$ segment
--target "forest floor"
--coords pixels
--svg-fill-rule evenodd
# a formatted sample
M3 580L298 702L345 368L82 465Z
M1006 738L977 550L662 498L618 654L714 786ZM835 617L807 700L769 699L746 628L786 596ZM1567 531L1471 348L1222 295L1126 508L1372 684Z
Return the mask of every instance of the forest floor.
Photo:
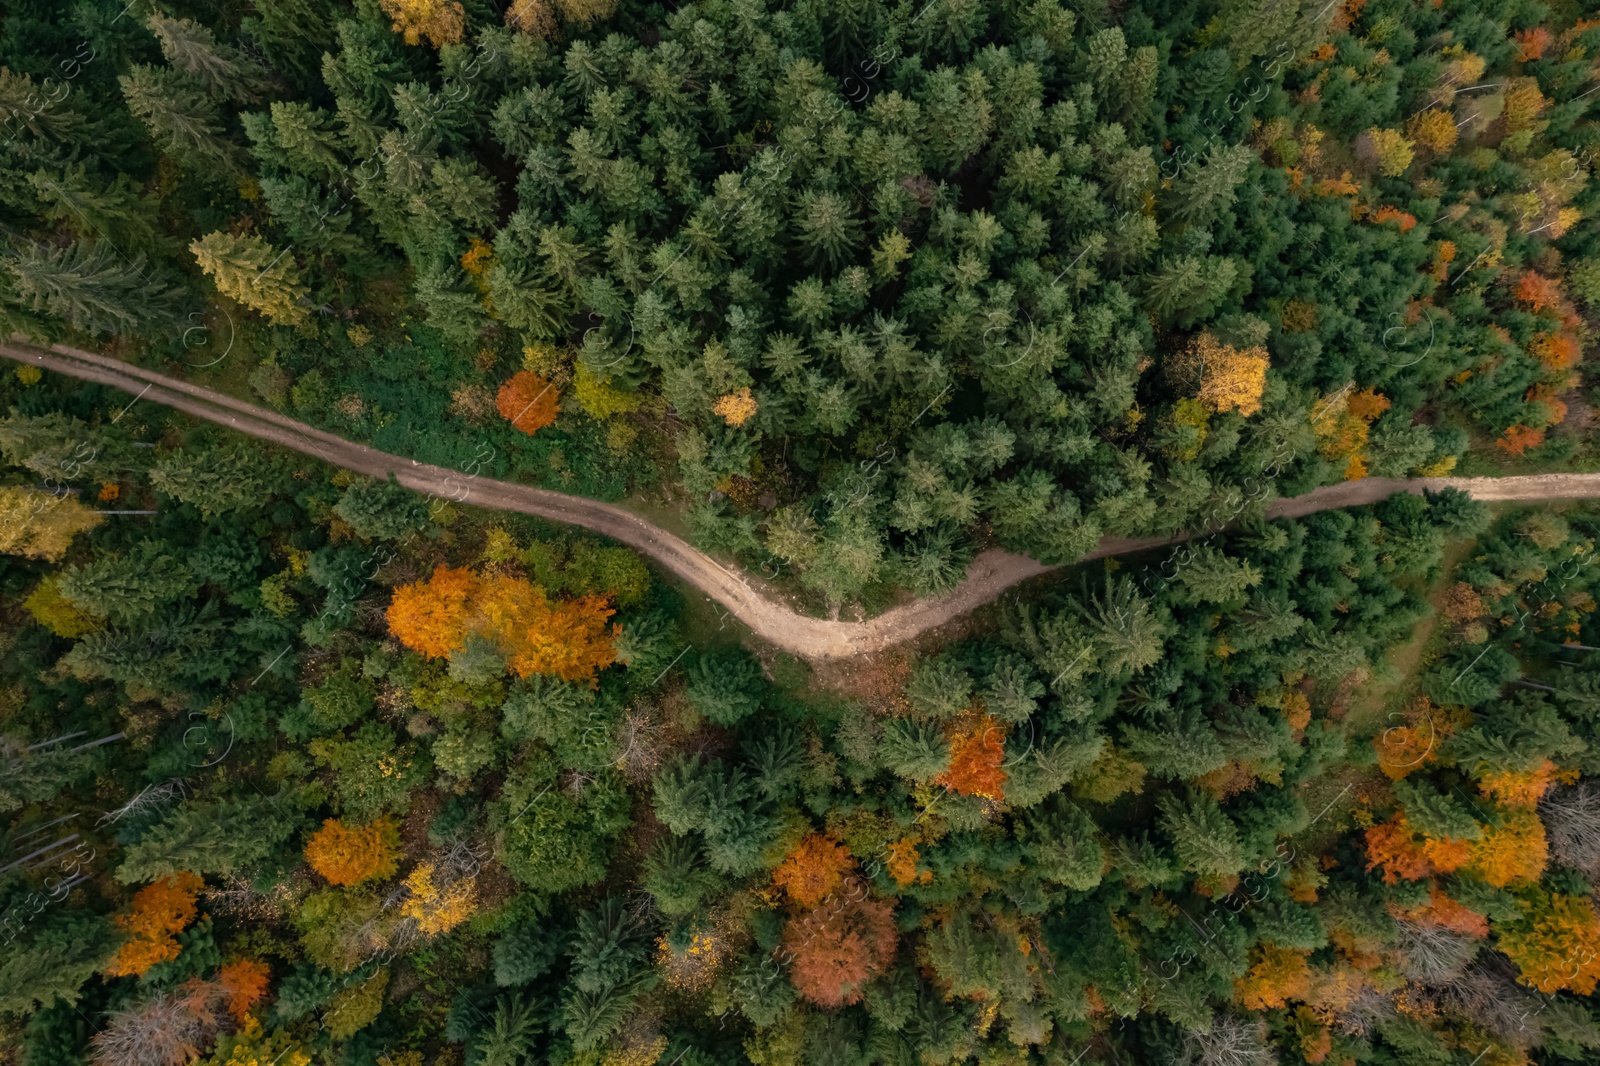
M593 530L640 552L720 605L765 641L809 660L844 659L893 647L964 615L1024 581L1057 569L1015 553L989 549L976 556L961 583L943 596L909 601L865 621L849 622L808 617L773 599L744 573L709 556L680 537L621 507L553 491L472 476L384 453L218 392L105 356L59 344L43 350L16 339L0 345L0 355L83 380L106 385L367 476L386 478L391 472L400 484L424 494L480 507L517 512ZM1457 488L1488 502L1543 501L1600 498L1600 474L1542 474L1502 477L1390 479L1369 478L1325 487L1269 505L1268 517L1297 517L1323 510L1374 503L1396 493ZM1133 540L1106 538L1087 560L1180 542L1191 534Z

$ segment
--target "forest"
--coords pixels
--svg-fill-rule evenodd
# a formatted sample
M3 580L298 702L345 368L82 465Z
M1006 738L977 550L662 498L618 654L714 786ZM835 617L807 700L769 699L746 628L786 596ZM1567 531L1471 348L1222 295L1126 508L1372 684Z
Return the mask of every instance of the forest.
M1586 348L1599 317L1600 18L1572 0L510 0L11 0L0 11L0 345L70 345L242 399L400 458L633 507L810 615L854 618L952 590L980 551L1000 547L1061 568L914 643L841 662L803 660L758 641L635 552L579 530L410 491L22 361L0 363L0 1057L19 1066L1527 1066L1600 1060L1600 568L1600 502L1490 506L1441 481L1370 504L1269 519L1273 500L1361 480L1600 470ZM1082 561L1105 538L1182 536L1184 543Z

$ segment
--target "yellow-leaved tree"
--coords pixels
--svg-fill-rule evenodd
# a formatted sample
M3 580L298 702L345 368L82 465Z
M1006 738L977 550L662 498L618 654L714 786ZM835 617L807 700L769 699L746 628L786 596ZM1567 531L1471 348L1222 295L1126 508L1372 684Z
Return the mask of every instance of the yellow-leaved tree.
M278 253L264 239L254 235L234 235L218 231L192 242L190 248L203 272L212 278L219 292L239 303L266 316L276 325L300 326L308 320L309 312L298 302L310 292L300 277L297 265L288 251Z
M1215 413L1233 410L1247 417L1259 412L1269 361L1265 348L1259 346L1239 349L1222 342L1207 332L1202 332L1178 360L1186 375L1198 374L1199 384L1195 399L1208 410Z
M417 45L425 38L436 48L461 42L465 29L465 11L459 0L380 0L383 11L391 18L394 31L402 34L408 44Z
M53 562L65 554L75 534L95 527L104 520L100 513L69 496L60 496L23 487L0 487L0 552Z

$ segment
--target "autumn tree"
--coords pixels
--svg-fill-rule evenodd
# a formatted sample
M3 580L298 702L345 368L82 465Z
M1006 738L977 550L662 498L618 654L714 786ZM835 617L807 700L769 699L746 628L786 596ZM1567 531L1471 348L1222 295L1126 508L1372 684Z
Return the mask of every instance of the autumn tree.
M555 422L559 409L560 392L550 381L532 371L524 370L515 374L500 387L496 397L496 406L499 413L516 428L530 435Z
M1529 808L1514 808L1504 812L1500 824L1491 824L1483 829L1481 838L1472 843L1468 870L1495 887L1537 881L1548 861L1548 847L1544 827L1536 812Z
M784 928L783 944L793 954L790 976L797 990L806 999L822 1007L834 1008L860 1002L864 983L886 972L894 954L897 939L892 902L870 898L863 883L852 876L830 897L804 915L791 919Z
M299 1042L280 1029L267 1035L258 1020L251 1015L238 1033L220 1037L210 1062L214 1066L311 1066L311 1057Z
M1401 880L1418 880L1433 874L1451 872L1467 864L1472 857L1471 842L1452 838L1431 839L1419 833L1410 825L1403 812L1398 812L1389 820L1369 827L1365 831L1368 870L1382 869L1385 883L1394 884Z
M1174 361L1167 371L1181 387L1197 388L1196 400L1212 413L1234 410L1247 417L1257 413L1265 386L1269 360L1265 348L1258 346L1242 350L1223 343L1208 332L1202 332Z
M1414 153L1414 145L1398 130L1373 127L1367 130L1356 139L1356 152L1359 157L1374 164L1381 175L1389 177L1399 176L1410 166Z
M53 562L62 557L77 534L96 527L105 520L101 514L68 495L56 495L18 486L0 487L0 552Z
M398 829L392 819L386 817L352 829L336 819L327 819L307 843L304 854L307 861L316 872L334 885L351 886L367 880L387 878L395 873L399 854L399 838Z
M1436 155L1447 155L1455 145L1459 135L1459 128L1451 111L1440 109L1428 109L1414 117L1408 125L1408 134L1415 142Z
M477 580L470 570L463 568L453 569L440 565L427 581L409 583L396 588L386 615L390 633L405 645L431 658L444 657L464 643L470 612L468 602L476 590Z
M270 971L265 963L255 959L241 958L224 965L218 970L216 980L226 999L226 1009L240 1025L245 1022L252 1008L266 996L269 987Z
M175 937L195 919L197 912L196 900L203 883L199 877L186 871L180 872L146 886L135 894L130 912L115 917L116 924L131 934L106 972L112 976L140 976L158 963L177 958L181 949Z
M440 566L429 580L398 587L387 613L390 632L405 645L433 658L448 656L464 646L470 633L493 643L503 655L507 667L520 678L540 673L571 681L592 680L595 673L615 661L614 639L620 627L605 624L613 612L607 596L592 593L573 598L552 600L542 587L519 577L497 574L480 577L463 568L454 570Z
M1312 424L1318 444L1318 453L1328 460L1346 459L1345 479L1354 480L1367 476L1366 449L1372 423L1391 406L1391 400L1371 388L1353 392L1349 386L1318 402L1312 413Z
M611 17L618 5L618 0L555 0L565 21L581 26L588 26L594 23Z
M1235 996L1245 1008L1256 1011L1282 1007L1292 1000L1304 1000L1311 991L1312 975L1307 960L1308 952L1279 946L1265 941L1252 951L1253 964L1244 977L1235 982Z
M1560 279L1546 277L1533 270L1527 270L1520 277L1514 290L1515 299L1535 312L1550 308L1560 307L1564 302Z
M424 38L437 49L447 44L460 43L465 30L465 11L459 0L381 0L382 10L391 18L393 31L401 34L409 45L418 45Z
M104 625L104 619L84 611L61 593L57 577L53 575L42 579L23 604L35 621L60 637L74 639L99 629Z
M830 837L814 833L806 836L775 870L773 876L774 884L784 889L792 902L801 907L812 908L837 889L848 871L854 867L855 861L846 848Z
M1421 926L1439 928L1455 933L1476 938L1486 937L1489 931L1487 918L1445 894L1436 884L1431 884L1427 901L1420 905L1408 908L1391 906L1390 911L1396 918Z
M404 881L410 894L401 907L402 915L416 922L418 930L429 937L447 932L469 919L476 910L476 877L452 878L435 863L427 862L418 866Z
M1549 893L1536 889L1519 900L1520 916L1514 921L1498 928L1498 947L1519 969L1521 982L1549 995L1564 989L1586 996L1593 993L1600 978L1600 917L1589 897Z
M1521 457L1531 448L1535 448L1544 442L1545 431L1518 424L1511 427L1495 442L1497 446L1513 457Z
M950 764L947 770L934 779L934 784L943 785L960 794L977 796L998 801L1002 799L1008 775L1003 768L1005 727L991 716L986 714L979 717L967 728L950 738Z
M551 600L542 588L523 579L497 575L487 578L481 600L485 634L503 643L508 667L516 676L525 677L535 673L557 676L566 681L592 680L596 672L616 661L613 641L620 627L607 627L606 621L614 612L606 595L588 594L571 599Z
M1373 742L1380 770L1392 780L1399 780L1438 759L1440 746L1454 729L1453 719L1445 708L1435 706L1424 694L1409 701L1401 711L1402 721L1385 729Z
M1545 759L1530 770L1502 769L1486 769L1478 779L1478 787L1485 796L1509 807L1522 808L1535 808L1557 779L1557 768L1551 760Z
M553 6L550 0L515 0L506 10L505 21L508 26L521 32L546 39L554 39L559 32Z
M751 394L751 390L748 386L722 396L712 404L712 411L724 420L727 425L734 427L741 426L755 414L758 408L758 404Z
M203 272L213 278L219 292L240 304L266 316L275 325L299 326L309 321L309 311L299 302L309 294L291 254L276 252L264 239L254 235L233 235L218 230L192 242L190 248Z

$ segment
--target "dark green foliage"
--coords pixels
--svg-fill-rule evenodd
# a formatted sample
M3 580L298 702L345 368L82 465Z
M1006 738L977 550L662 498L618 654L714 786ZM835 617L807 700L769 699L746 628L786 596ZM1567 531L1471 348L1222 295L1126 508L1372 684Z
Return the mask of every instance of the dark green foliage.
M63 574L59 584L63 595L84 611L118 622L140 622L146 620L164 605L192 595L198 588L198 583L176 555L158 541L142 540L124 555L104 558L84 567L75 567Z
M733 726L759 708L762 677L760 665L748 652L740 649L734 652L714 653L699 657L688 669L689 681L686 693L696 709L708 720L718 725Z
M77 1003L82 985L112 957L117 943L117 933L105 918L80 911L66 912L55 909L31 922L24 936L13 942L0 965L0 990L0 1013L23 1014L58 1001ZM33 898L12 900L13 908L27 908L16 913L35 914L42 908L29 906ZM49 901L41 896L35 901L48 906Z
M669 915L680 915L694 912L707 896L714 892L720 880L702 864L699 846L692 838L675 837L661 842L648 859L643 884L663 913Z
M523 985L535 980L547 972L559 957L559 943L537 926L531 924L517 926L503 934L496 940L493 951L495 982L501 987Z
M279 728L293 739L304 741L313 736L337 732L359 721L373 710L376 692L374 685L361 674L361 663L352 658L346 658L317 685L306 689L299 706L288 711L279 721Z
M194 505L206 518L259 507L266 501L270 483L263 475L263 464L259 458L239 448L215 448L196 453L181 453L162 459L150 471L150 483L161 492L185 503Z
M531 1049L533 1038L543 1027L532 1005L525 997L502 996L497 1000L491 1026L479 1035L475 1048L481 1066L514 1066L523 1061Z
M411 491L400 487L391 472L388 480L357 479L345 490L334 510L364 539L396 539L425 527L429 521L429 510L422 497Z
M897 718L886 725L879 746L878 757L882 764L895 773L913 780L927 780L943 772L949 765L949 750L936 723Z
M121 882L134 884L168 877L181 870L202 874L223 874L242 871L267 859L299 831L303 820L294 791L286 790L276 796L254 793L237 799L180 804L128 845L116 875Z
M1030 584L909 652L799 672L767 653L715 650L633 552L505 511L489 515L208 431L100 386L0 373L5 479L120 511L78 539L54 576L98 628L61 638L21 607L51 568L0 560L0 813L5 814L0 1041L36 1066L85 1060L99 1018L249 957L271 967L262 1021L321 1061L616 1062L929 1066L988 1061L1245 1063L1310 1058L1326 1025L1330 1060L1401 1066L1478 1054L1583 1062L1600 1043L1584 997L1521 992L1500 950L1526 908L1551 893L1587 896L1592 811L1541 804L1556 864L1536 882L1493 888L1470 862L1451 876L1384 883L1352 807L1468 842L1514 817L1490 776L1600 768L1591 508L1500 516L1454 489L1268 522L1269 502L1345 480L1590 465L1581 364L1554 366L1566 340L1580 353L1600 291L1589 84L1600 31L1576 28L1577 6L1269 3L627 4L589 23L561 5L549 34L504 24L503 5L463 0L460 42L407 44L377 0L143 7L17 3L0 15L0 325L259 396L342 437L461 473L639 504L679 500L698 544L840 622L958 588L969 560L991 546L1071 564L1108 537L1197 534L1174 549L1132 551ZM609 596L622 632L595 684L507 676L502 650L479 636L437 660L402 650L383 633L390 587L446 564L529 577L553 596ZM103 974L136 889L182 869L204 877L201 913L142 982ZM188 242L214 232L259 236L305 289L279 309L307 323L275 326L198 270ZM328 817L353 825L396 816L404 853L393 876L305 893L306 836ZM1352 1004L1244 1011L1236 984L1269 946L1308 953L1317 998L1357 959L1371 977ZM820 956L858 964L864 942L819 948L851 902L890 911L895 941L856 1004L827 1006ZM1451 735L1391 790L1370 771L1372 736L1415 711L1418 694L1449 710ZM849 853L822 911L789 904L773 870L813 834ZM557 421L530 436L495 413L494 391L523 364L561 391ZM420 866L473 891L470 919L436 934L403 917ZM331 1044L313 1016L382 967L391 975L376 1021ZM1268 357L1265 381L1185 362L1201 334ZM1466 937L1409 916L1439 892L1490 921L1488 938ZM985 714L1005 736L985 796L960 788L993 749L952 751ZM1359 396L1372 416L1359 432L1320 417ZM1419 143L1430 112L1460 138L1453 152ZM1518 426L1547 434L1526 457L1493 443ZM1375 129L1419 140L1410 161L1376 150ZM1369 703L1372 678L1396 683L1390 706ZM1387 652L1430 631L1419 659Z

